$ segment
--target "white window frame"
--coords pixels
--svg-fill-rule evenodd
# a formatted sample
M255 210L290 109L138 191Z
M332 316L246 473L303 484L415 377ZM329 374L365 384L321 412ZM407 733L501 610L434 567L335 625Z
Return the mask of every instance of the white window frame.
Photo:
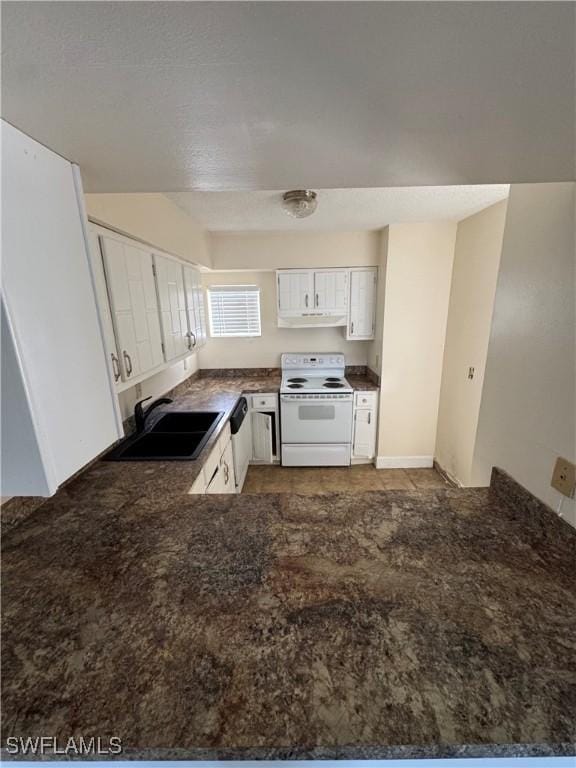
M209 328L211 338L254 338L262 336L260 292L259 286L252 284L236 284L232 285L214 285L208 286L207 292L208 306ZM248 327L248 321L242 330L238 332L216 332L214 328L214 319L213 294L229 295L231 296L237 293L236 300L240 300L238 294L252 295L255 296L257 313L257 330L250 331Z

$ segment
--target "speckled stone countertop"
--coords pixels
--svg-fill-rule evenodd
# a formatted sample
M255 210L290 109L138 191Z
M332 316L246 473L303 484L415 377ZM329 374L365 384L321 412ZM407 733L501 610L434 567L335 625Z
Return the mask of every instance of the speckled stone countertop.
M52 735L64 740L73 735L120 736L128 755L141 758L222 758L479 756L490 754L573 754L576 737L576 533L541 505L531 504L504 478L488 489L371 492L325 495L187 496L186 463L116 464L99 462L3 536L3 708L3 736Z

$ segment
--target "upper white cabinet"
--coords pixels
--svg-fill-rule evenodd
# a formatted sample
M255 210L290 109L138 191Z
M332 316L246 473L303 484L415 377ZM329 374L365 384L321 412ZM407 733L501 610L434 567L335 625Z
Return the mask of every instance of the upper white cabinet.
M163 256L155 255L154 259L161 319L162 334L167 362L181 357L187 353L189 348L188 323L183 271L181 263L175 260Z
M194 351L204 345L207 339L204 294L199 271L189 266L183 266L185 295L188 323L188 337L189 341L188 346L190 350Z
M89 250L95 284L98 308L103 329L105 343L112 375L116 384L121 381L120 354L115 336L111 312L108 299L106 282L102 259L100 240L98 234L91 224L88 228L88 236Z
M278 314L283 316L300 315L305 312L309 311L312 307L314 298L314 272L311 270L287 270L277 272L278 297Z
M323 270L304 269L300 270L277 270L277 301L278 323L281 326L303 327L308 326L338 326L346 324L348 297L348 269L329 269Z
M100 314L111 372L119 392L189 355L207 342L204 296L199 271L174 257L162 253L124 235L115 233L100 225L89 224L90 253Z
M341 270L323 270L314 272L314 301L313 305L315 309L337 315L346 314L348 299L348 270L339 269Z
M100 240L103 254L113 320L119 355L119 366L123 381L127 381L159 367L164 361L156 292L153 269L152 254L144 249L128 244L111 236L103 236Z
M346 334L347 340L369 340L374 338L375 324L377 277L377 268L368 268L364 269L350 269L350 295L348 319Z
M358 268L282 270L277 271L277 303L278 325L282 327L331 327L344 326L347 340L368 340L374 338L376 298L377 268Z
M5 496L47 496L53 494L59 485L121 437L121 424L116 405L114 387L97 306L87 242L87 229L80 178L77 167L2 121L2 258L2 433L1 494Z

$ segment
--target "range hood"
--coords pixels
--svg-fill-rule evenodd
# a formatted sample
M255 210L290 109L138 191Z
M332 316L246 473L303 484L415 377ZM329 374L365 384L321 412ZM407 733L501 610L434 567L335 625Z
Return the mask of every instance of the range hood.
M278 327L289 328L332 327L341 327L347 325L347 318L346 314L335 314L316 312L306 313L293 316L278 315Z

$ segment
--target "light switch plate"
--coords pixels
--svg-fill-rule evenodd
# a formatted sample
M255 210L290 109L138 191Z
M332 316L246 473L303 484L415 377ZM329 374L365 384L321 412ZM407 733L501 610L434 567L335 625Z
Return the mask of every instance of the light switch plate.
M551 482L551 486L568 498L573 498L576 486L576 465L562 458L558 458L555 465Z

